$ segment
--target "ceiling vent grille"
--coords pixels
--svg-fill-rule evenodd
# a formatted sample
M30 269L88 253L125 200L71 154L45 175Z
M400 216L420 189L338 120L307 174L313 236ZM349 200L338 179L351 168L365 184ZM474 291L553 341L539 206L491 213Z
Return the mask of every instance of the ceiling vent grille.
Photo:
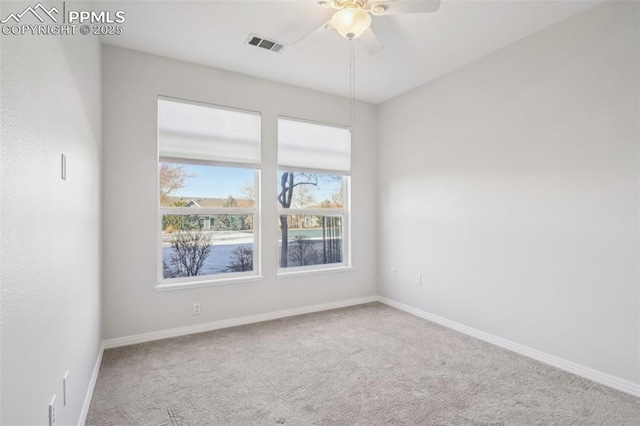
M270 40L260 36L254 35L256 34L251 34L246 41L247 44L277 53L282 51L284 48L284 44L276 41Z

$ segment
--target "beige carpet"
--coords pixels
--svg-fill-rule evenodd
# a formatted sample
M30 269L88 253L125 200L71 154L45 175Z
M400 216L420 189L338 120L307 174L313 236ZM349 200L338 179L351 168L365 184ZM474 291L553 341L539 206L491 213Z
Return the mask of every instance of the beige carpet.
M87 420L88 425L487 425L640 425L640 400L434 324L378 303L369 304L108 350L105 353Z

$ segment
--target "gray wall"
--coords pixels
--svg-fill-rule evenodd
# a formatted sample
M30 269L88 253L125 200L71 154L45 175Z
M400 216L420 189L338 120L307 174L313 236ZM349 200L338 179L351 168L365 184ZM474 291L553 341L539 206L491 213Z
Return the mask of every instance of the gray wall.
M104 284L105 338L115 338L207 322L374 295L376 291L375 260L376 210L376 109L370 105L359 103L352 152L352 231L353 271L276 279L277 264L276 137L276 119L279 114L324 122L347 125L349 106L345 99L228 72L115 47L103 46L104 121ZM262 249L263 281L156 293L157 275L157 98L161 95L262 112L262 225ZM193 316L190 308L195 301L201 303L201 316Z
M608 2L518 42L457 71L380 105L379 114L380 295L422 310L635 383L640 383L639 257L638 142L639 47L638 4ZM413 284L417 273L423 273L423 286ZM396 267L398 279L391 279L390 270Z
M58 424L77 424L101 343L100 260L100 171L101 111L100 46L96 37L70 36L3 36L1 40L1 98L2 111L1 140L0 265L2 328L2 412L0 424L48 424L48 402L57 394ZM70 404L63 408L62 379L65 371L69 371ZM66 154L68 165L66 182L60 179L60 153Z

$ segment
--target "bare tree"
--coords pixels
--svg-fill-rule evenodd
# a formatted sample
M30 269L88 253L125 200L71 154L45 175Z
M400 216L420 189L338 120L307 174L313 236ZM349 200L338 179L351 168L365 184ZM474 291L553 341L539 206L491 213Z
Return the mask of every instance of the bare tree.
M279 187L280 185L280 191L277 198L282 208L291 208L295 188L302 185L312 185L317 186L318 182L318 176L315 174L287 172L283 172L280 178ZM286 215L280 215L280 222L281 234L282 240L281 247L280 266L284 268L288 266L288 221Z
M301 185L294 188L292 199L292 203L291 207L297 209L303 209L317 204L316 200L315 195L312 191L312 185ZM304 217L300 215L290 216L290 225L295 228L302 228L304 223L303 220Z
M210 235L202 231L199 227L194 226L190 229L181 229L177 231L172 235L171 244L172 250L169 261L165 266L165 275L172 277L187 277L199 275L206 260L210 254L212 249Z
M235 215L221 214L217 216L218 222L218 227L222 230L237 230L242 228L242 217ZM222 203L223 207L232 208L238 207L238 202L231 194Z
M343 192L342 188L340 188L330 195L330 199L325 199L321 204L321 208L343 208Z
M298 235L293 240L289 249L289 256L290 260L299 266L313 265L320 263L320 253L314 242L303 235Z
M311 185L306 184L295 187L293 194L292 207L300 209L309 207L315 205L317 202L311 188Z
M159 195L161 204L166 204L169 200L168 198L171 193L185 186L185 179L189 177L193 177L194 175L185 171L183 166L164 163L161 163L159 173Z
M248 201L249 205L248 207L255 205L256 196L255 191L255 184L252 182L244 182L240 190L240 191L244 196L247 201Z
M253 248L248 246L239 246L231 252L230 261L226 268L226 272L238 272L253 271Z
M223 203L224 208L225 207L229 207L234 208L238 206L238 202L237 201L233 196L234 195L229 195L225 200Z

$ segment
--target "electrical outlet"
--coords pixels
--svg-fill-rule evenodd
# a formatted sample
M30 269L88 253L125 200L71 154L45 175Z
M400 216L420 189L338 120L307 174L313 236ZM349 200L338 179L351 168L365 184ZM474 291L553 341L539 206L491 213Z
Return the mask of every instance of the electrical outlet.
M391 271L391 277L392 279L396 279L397 277L397 272L395 268L394 267Z
M193 315L200 315L200 303L194 303L193 306L192 311Z
M69 402L69 384L68 380L69 372L67 371L63 377L63 406L67 406Z
M416 279L415 284L419 286L423 285L422 284L422 278L421 274L418 274L416 277Z
M55 405L56 395L54 395L49 405L49 426L56 426L56 407Z

